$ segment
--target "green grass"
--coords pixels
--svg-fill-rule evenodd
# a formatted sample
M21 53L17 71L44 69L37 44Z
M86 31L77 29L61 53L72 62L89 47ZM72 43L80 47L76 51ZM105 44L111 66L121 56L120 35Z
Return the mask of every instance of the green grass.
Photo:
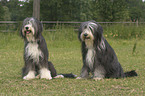
M143 96L145 93L144 94L145 89L144 85L145 79L145 58L144 60L145 54L144 48L145 46L145 40L141 39L112 39L111 37L107 38L108 41L112 47L113 47L124 70L125 71L129 71L133 69L136 70L139 76L138 77L118 79L106 79L99 81L95 81L91 79L85 80L67 79L69 78L59 79L48 80L42 79L37 79L26 81L21 78L21 68L22 68L24 64L23 57L23 48L24 44L23 40L19 37L17 33L0 33L0 39L1 37L0 44L0 96L27 96L25 95L32 96L76 96L91 96L89 95L96 96L119 96L117 95L126 96ZM69 73L71 72L79 76L82 65L82 63L80 43L77 38L77 33L73 32L73 30L71 29L67 29L63 28L60 30L55 31L57 32L43 32L49 51L49 60L53 62L56 69L58 73ZM133 49L134 45L134 42L137 42L136 50L134 54L132 54Z
M114 38L128 39L135 38L144 38L144 34L145 26L143 25L139 25L138 27L134 24L113 24L111 25L103 25L104 33L104 35L105 37Z

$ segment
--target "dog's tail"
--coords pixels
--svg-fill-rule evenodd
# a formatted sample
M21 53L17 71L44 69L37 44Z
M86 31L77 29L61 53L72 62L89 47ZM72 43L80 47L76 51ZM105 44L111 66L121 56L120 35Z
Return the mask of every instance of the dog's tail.
M131 70L133 71L126 72L124 73L125 77L131 77L138 76L136 72L134 71L136 70Z
M78 76L71 73L68 74L59 74L53 78L76 78Z

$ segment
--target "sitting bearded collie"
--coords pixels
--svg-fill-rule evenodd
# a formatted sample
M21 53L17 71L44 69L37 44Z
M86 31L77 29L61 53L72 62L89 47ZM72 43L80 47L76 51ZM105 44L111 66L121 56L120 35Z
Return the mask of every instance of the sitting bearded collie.
M36 78L36 74L37 75L41 77L39 78L52 79L52 77L56 78L63 77L68 77L72 78L76 76L72 74L67 74L57 75L57 73L53 65L49 60L48 62L48 55L49 57L47 46L44 37L42 35L42 31L43 27L41 22L36 19L32 17L30 18L26 18L23 22L23 24L20 32L22 37L24 40L24 45L25 43L24 50L24 58L25 64L22 70L22 75L23 79L28 80Z
M103 34L103 30L101 26L97 22L93 21L87 21L89 22L84 22L80 25L78 37L81 42L82 50L82 52L83 66L81 70L81 74L79 78L78 76L77 79L86 78L90 77L89 76L89 72L93 73L92 74L92 78L96 80L99 80L105 78L119 78L128 77L137 76L137 73L133 70L129 72L124 73L123 70L123 69L118 61L117 57L113 49L109 44L105 38L104 38L102 34Z

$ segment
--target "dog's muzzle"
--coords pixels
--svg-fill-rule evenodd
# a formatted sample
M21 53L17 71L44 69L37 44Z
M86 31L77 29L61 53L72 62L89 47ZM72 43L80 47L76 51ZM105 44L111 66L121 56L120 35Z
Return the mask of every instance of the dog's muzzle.
M86 33L83 34L84 39L90 39L90 36Z
M28 26L26 26L25 29L25 34L30 34L32 32Z

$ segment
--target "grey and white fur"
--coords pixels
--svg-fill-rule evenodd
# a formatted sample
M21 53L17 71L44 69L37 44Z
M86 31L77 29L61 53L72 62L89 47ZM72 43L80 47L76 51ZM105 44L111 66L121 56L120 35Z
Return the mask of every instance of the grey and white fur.
M137 73L133 70L129 72L124 73L122 68L113 49L109 44L105 38L103 36L103 29L100 24L92 20L93 21L89 21L81 23L79 30L79 32L78 37L81 43L82 57L83 62L83 66L81 70L81 75L77 79L87 78L89 77L89 73L92 73L92 78L96 80L99 80L105 78L117 78L128 77L137 76Z
M56 69L54 68L53 64L49 61L48 60L49 55L46 43L44 37L42 35L43 28L42 23L38 20L32 17L28 18L26 18L23 22L23 24L20 32L21 36L24 40L24 66L22 70L22 78L26 80L28 80L33 79L37 77L37 75L40 76L41 80L42 78L49 79L63 77L68 77L72 78L76 76L72 74L65 74L64 76L62 75L57 75Z

